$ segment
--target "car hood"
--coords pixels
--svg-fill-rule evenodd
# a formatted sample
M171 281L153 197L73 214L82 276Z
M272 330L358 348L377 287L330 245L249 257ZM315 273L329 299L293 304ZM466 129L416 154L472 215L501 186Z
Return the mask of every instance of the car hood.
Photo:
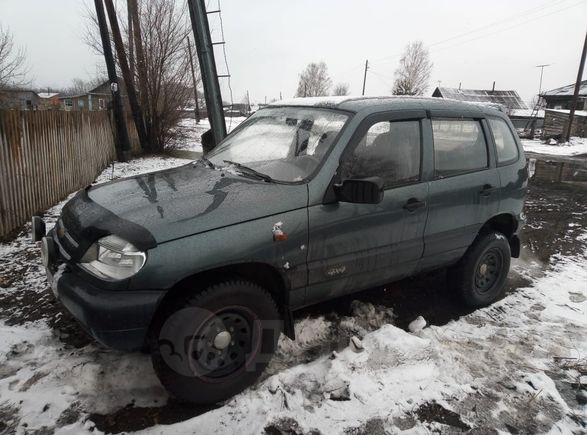
M118 180L89 188L87 194L90 200L123 220L144 228L151 233L157 243L163 242L207 231L304 207L308 200L307 186L270 183L225 171L211 169L200 164L191 163L180 167Z

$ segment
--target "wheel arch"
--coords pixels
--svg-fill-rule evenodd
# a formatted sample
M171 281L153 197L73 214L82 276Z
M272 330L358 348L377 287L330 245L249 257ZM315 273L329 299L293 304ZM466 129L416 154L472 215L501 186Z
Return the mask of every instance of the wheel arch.
M515 234L518 229L518 221L511 213L503 213L493 217L486 222L479 231L479 235L489 233L487 232L496 231L502 233L507 239L509 243L511 251L511 256L515 258L519 257L520 249L520 242L518 238Z
M289 287L285 278L276 268L268 264L259 262L247 262L227 265L198 272L184 278L175 284L165 295L159 303L157 312L171 300L203 289L214 283L231 279L243 279L257 284L267 290L274 299L279 308L284 324L284 333L289 337L294 339L293 317L289 305Z

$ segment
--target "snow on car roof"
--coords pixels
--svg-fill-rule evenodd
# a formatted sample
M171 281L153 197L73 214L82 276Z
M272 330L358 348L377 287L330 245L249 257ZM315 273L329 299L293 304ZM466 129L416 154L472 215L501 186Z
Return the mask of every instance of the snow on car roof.
M313 107L336 108L353 111L358 111L375 105L400 104L407 106L401 108L413 108L424 109L430 106L445 107L450 106L461 109L475 109L483 111L491 110L504 111L502 108L495 104L487 103L473 103L450 99L432 97L396 95L398 96L334 96L314 97L296 98L276 101L269 104L268 107L296 106L301 107Z
M339 105L344 102L348 101L352 99L361 98L366 98L363 97L335 96L325 96L321 97L313 97L293 98L284 100L280 100L270 103L269 106L306 106L329 107L334 107Z

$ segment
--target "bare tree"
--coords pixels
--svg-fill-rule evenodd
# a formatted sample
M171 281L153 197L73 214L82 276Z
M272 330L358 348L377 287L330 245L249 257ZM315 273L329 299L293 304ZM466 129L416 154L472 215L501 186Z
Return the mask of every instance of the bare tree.
M111 32L113 37L120 67L125 82L131 110L141 146L145 150L151 151L150 143L148 140L142 112L138 99L134 84L135 82L134 78L131 74L131 70L127 58L132 55L132 47L128 44L128 50L125 49L124 43L121 32L117 14L112 0L104 0L110 23ZM129 37L126 42L134 40Z
M430 59L428 51L420 40L408 44L400 61L400 65L395 73L395 80L392 91L394 95L423 95L428 88L428 82L429 82L433 64Z
M337 96L345 96L349 95L349 84L347 83L340 83L335 86L332 95Z
M77 95L84 94L97 87L107 81L107 76L101 74L89 79L75 78L72 80L71 85L65 88L55 89L54 91L64 95Z
M311 97L328 95L332 82L328 74L327 67L323 61L318 63L310 63L300 75L299 78L298 88L296 94L297 97Z
M183 109L193 104L193 86L190 70L189 57L186 52L185 40L190 31L186 6L174 0L129 0L132 4L131 9L132 34L129 34L128 17L128 9L119 7L116 12L120 24L124 48L128 56L130 48L128 42L132 37L135 60L133 80L137 83L140 105L144 117L148 142L154 151L159 151L169 144L177 141L177 135L181 135L181 131L176 128L183 115ZM98 53L102 52L97 22L92 10L88 10L89 25L84 41ZM199 83L199 66L195 61L197 83ZM120 62L120 55L116 61Z
M13 37L9 30L10 29L5 29L0 26L0 89L10 86L16 86L24 84L26 81L26 76L28 72L25 63L25 50L14 45Z

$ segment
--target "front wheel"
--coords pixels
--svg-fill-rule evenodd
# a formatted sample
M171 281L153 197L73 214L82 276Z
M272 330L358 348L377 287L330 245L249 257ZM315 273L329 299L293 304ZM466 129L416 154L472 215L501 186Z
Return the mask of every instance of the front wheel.
M510 268L511 256L510 246L505 236L497 231L479 235L460 261L450 272L451 280L462 298L467 305L475 308L489 305L501 297L505 288L505 282Z
M149 344L154 369L163 385L177 398L195 404L212 404L229 398L252 384L264 370L275 350L281 329L279 312L273 299L265 289L249 281L235 280L213 285L187 298L177 298L166 305L157 316L150 335Z

